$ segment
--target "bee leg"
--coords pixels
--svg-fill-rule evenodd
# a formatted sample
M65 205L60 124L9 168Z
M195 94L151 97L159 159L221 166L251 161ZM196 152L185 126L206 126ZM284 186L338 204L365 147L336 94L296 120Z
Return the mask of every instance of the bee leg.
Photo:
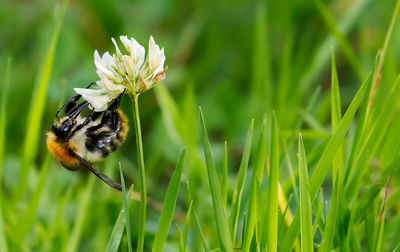
M73 96L66 101L57 112L56 115L57 119L60 111L65 107L65 114L69 114L70 112L76 108L77 102L81 97L82 96L78 94L78 95ZM97 82L92 82L87 86L87 90L89 88Z
M83 166L102 180L111 187L117 190L122 191L122 188L120 184L113 181L107 176L91 166L91 165L86 162L83 158L76 154L75 153L75 157L78 159L82 166Z
M70 103L68 104L67 105L66 110L65 108L66 114L67 114L71 112L72 110L76 109L77 103L77 102L82 96L79 94L74 96L70 99L72 99ZM89 84L86 88L87 89L89 88L97 82L93 82ZM81 104L83 104L82 102ZM78 106L79 108L79 105Z
M125 93L125 89L111 104L107 110L108 111L113 111L115 110L119 107L122 95Z
M116 109L112 110L108 110L104 112L101 122L101 125L103 125L108 128L112 131L114 132L118 130L121 126L121 122L120 116Z
M80 128L81 128L89 123L89 122L94 121L104 112L101 112L91 111L89 115L85 120L80 126Z
M94 121L98 119L103 112L99 112L93 111L91 118L92 121Z
M107 127L114 132L115 131L120 129L121 125L121 121L119 113L118 114L117 110L120 104L121 97L123 93L121 95L114 100L107 110L103 112L103 115L100 124L105 126Z
M114 131L115 131L119 123L120 116L119 115L117 111L118 108L120 104L121 97L125 91L119 95L112 103L106 111L104 111L103 116L101 121L101 125L104 125Z
M85 101L79 104L67 113L66 112L66 116L69 116L75 118L79 115L86 106L90 104L86 101Z
M65 112L66 114L72 110L76 105L76 102L79 100L80 96L81 95L75 95L68 99L60 108L57 112L56 115L57 119L59 117L58 115L63 108L65 107Z

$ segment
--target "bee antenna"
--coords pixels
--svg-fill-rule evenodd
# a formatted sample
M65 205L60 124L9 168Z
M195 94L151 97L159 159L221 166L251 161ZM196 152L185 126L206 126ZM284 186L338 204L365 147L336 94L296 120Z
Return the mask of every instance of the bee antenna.
M74 96L73 96L66 101L60 108L57 112L56 115L57 118L59 118L58 113L59 115L59 113L71 100L75 100L75 101L79 99L81 96L82 95L76 95Z
M75 111L73 111L70 115L70 117L75 118L76 118L89 103L87 102L88 101L84 102L77 107Z
M96 82L92 82L85 88L88 89L93 85L97 83Z
M73 96L66 101L57 112L56 115L57 118L59 118L58 114L59 114L62 109L72 100L76 101L75 102L81 98L81 95L76 95L74 96ZM86 88L88 89L89 88L93 85L97 83L95 82L91 82Z

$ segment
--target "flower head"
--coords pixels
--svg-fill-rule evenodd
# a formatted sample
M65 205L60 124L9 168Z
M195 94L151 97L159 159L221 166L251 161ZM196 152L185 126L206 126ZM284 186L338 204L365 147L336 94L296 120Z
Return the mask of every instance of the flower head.
M120 36L120 39L128 54L122 54L114 38L111 39L115 46L116 53L111 56L109 52L105 52L101 58L97 50L94 53L94 60L100 80L96 82L98 88L94 89L74 88L75 92L82 95L83 98L88 101L95 111L103 111L107 109L108 103L120 95L125 89L127 93L136 95L145 91L153 87L155 83L164 79L167 67L164 68L165 59L164 50L155 43L154 38L150 35L148 54L145 59L145 49L133 38L129 38L126 36Z

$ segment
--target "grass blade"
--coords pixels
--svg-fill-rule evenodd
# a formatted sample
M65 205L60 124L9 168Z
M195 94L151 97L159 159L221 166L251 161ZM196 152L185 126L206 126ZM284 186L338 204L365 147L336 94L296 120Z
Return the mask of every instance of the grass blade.
M221 192L217 174L216 169L213 162L211 151L207 133L205 126L203 114L201 109L199 107L201 124L203 135L202 134L204 151L206 162L207 171L212 199L218 235L222 251L232 251L233 248L229 233L229 228L228 221L225 214L225 210L223 204L223 200Z
M376 70L374 73L373 80L372 78L373 83L369 97L368 107L370 107L372 103L375 94L377 90L379 84L379 80L386 54L387 49L391 38L394 27L395 26L397 17L400 10L400 0L398 0L395 7L390 23L388 30L386 33L383 47L381 51L381 56L378 61Z
M343 117L334 133L330 139L312 175L310 182L310 194L313 199L316 195L322 183L326 176L329 171L330 164L343 141L344 137L348 130L351 122L353 119L363 97L368 86L371 82L371 74L369 74L367 78L364 82L355 96Z
M256 194L250 198L258 201L258 203L262 202L263 197L262 188L262 183L264 170L268 167L266 166L267 158L267 144L266 140L267 130L267 116L265 115L264 117L261 134L257 151L254 164L254 169L255 175L258 181L256 181L255 190ZM266 217L264 214L264 208L263 204L257 204L257 216L256 237L257 245L260 247L264 247L265 240L263 238L263 234L264 228L263 224Z
M125 203L124 203L118 217L116 222L115 223L111 234L106 248L106 252L117 252L120 243L122 238L124 229L126 226L125 221L126 223L126 217L129 216L126 212L125 207ZM128 193L129 197L127 197L127 199L131 200L131 195L133 191L133 185L132 185ZM125 184L121 186L125 187ZM123 177L122 175L121 178ZM121 182L123 181L122 179Z
M262 217L258 214L259 203L260 204L259 198L261 198L261 187L258 181L258 178L255 172L252 174L251 187L250 198L248 206L246 226L245 227L243 235L243 240L242 251L248 251L250 250L250 246L253 238L254 232L258 219L258 217Z
M180 186L180 182L183 168L185 154L185 150L183 150L179 158L177 166L167 190L162 209L158 227L154 240L153 247L152 251L158 252L162 250L167 237L168 232L171 225Z
M385 219L385 215L383 212L383 214L380 218L378 222L378 234L376 244L377 244L376 247L375 251L385 251L384 247L383 249L384 243L384 237Z
M192 211L195 222L195 224L197 228L200 235L199 236L201 243L205 252L208 252L209 250L206 244L204 235L198 217L196 210L193 205L193 209ZM190 192L189 183L189 181L187 181L187 190L189 198L189 199L192 203L193 199L193 198Z
M289 201L290 203L290 199L293 195L294 194L290 194L289 198L287 200L280 183L278 183L278 201L279 207L282 213L285 212L286 212L283 219L287 226L290 226L291 222L292 224L293 217L292 213L290 209L287 209L288 203Z
M367 129L367 124L368 118L367 114L368 110L368 105L369 99L368 95L365 95L362 101L360 106L359 117L357 123L356 131L354 136L351 150L348 163L346 169L345 168L344 180L347 184L350 175L353 171L355 164L356 158L360 157L359 156L361 146L365 143L366 139L364 136ZM372 75L373 77L377 69L377 65L380 60L381 55L378 53L373 66ZM372 85L370 84L366 90L366 94L369 94L371 91ZM371 82L372 84L372 78L371 76Z
M195 223L199 232L200 236L200 240L203 247L203 250L206 252L210 251L209 250L205 241L205 239L201 225L199 220L198 217L197 213L195 209L193 209L193 214L195 219Z
M364 216L372 210L368 210L368 209L373 201L379 194L381 191L383 185L381 184L373 184L362 196L358 201L357 203L353 208L354 222L356 223L362 219Z
M298 170L294 171L292 163L287 150L291 149L294 144L297 143L298 134L304 123L307 115L312 113L312 109L316 107L317 98L321 95L320 94L321 87L317 87L313 93L304 111L299 118L295 124L293 133L287 139L288 144L286 144L286 141L283 141L283 148L285 156L289 170L290 178L291 181L287 181L284 186L285 192L288 192L288 189L290 186L292 191L293 189L294 196L297 202L299 201L299 193L297 188L298 174ZM304 130L302 133L304 137Z
M267 200L266 219L267 225L265 226L267 233L267 243L268 251L277 251L278 225L278 193L279 171L279 146L278 129L275 114L274 112L271 124L271 129L270 162L270 172L268 181L267 194Z
M51 154L48 152L45 159L40 171L39 180L36 186L35 190L33 194L30 202L25 212L25 215L22 217L21 224L18 237L23 241L28 234L33 225L34 225L39 204L40 197L43 191L45 182L51 162L52 158Z
M258 180L259 185L261 185L262 184L263 174L265 168L266 154L266 137L267 123L267 119L265 115L263 122L262 129L259 141L259 143L255 160L254 165L254 169L255 175Z
M258 199L262 198L261 193L261 186L265 164L266 156L266 117L264 117L262 130L259 141L257 152L254 163L254 168L251 181L250 188L250 192L248 208L247 213L247 219L245 229L243 236L243 244L242 251L249 251L255 229L258 222L262 221L263 216L262 213L262 204L259 202L263 202ZM260 237L256 240L260 241Z
M84 223L87 213L93 189L94 184L96 177L90 175L85 188L81 194L79 201L78 211L74 225L68 240L65 244L63 251L68 252L74 252L78 250L79 241L80 241Z
M337 172L335 181L333 185L332 195L328 214L324 231L324 234L322 238L320 251L323 252L330 252L335 230L338 207L339 201L338 203L339 197L338 178L338 174Z
M254 124L254 120L252 120L250 125L248 131L245 143L243 154L235 187L232 200L232 208L230 217L230 221L231 235L232 241L235 241L237 225L239 214L242 194L246 176L247 170L251 149L252 140Z
M183 236L182 232L180 228L176 223L175 226L176 235L179 241L179 252L183 252Z
M332 133L336 130L339 124L341 117L341 106L339 86L338 77L336 68L336 64L335 59L334 52L332 49L332 59L331 82L331 113L332 129ZM332 174L336 174L339 167L342 167L343 163L343 150L341 147L333 160L332 165L333 169L332 170Z
M343 117L334 133L330 139L322 154L312 175L310 182L310 195L312 200L314 199L326 176L329 171L330 165L335 155L343 141L344 137L348 130L351 122L359 106L361 101L365 94L365 92L371 84L371 74L369 74L367 78L362 85L353 99L351 103ZM284 239L282 247L283 251L290 251L291 248L295 240L299 233L300 227L300 218L298 210L293 221L293 222Z
M125 220L127 235L128 251L131 252L132 252L132 247L131 234L130 227L129 208L128 200L127 196L125 182L122 171L121 164L120 162L119 164L120 178L121 180L123 204L125 216Z
M228 167L228 154L227 145L227 141L225 141L224 148L224 160L222 168L222 170L219 177L220 179L221 192L222 192L224 206L226 210L227 198L227 185Z
M4 148L6 140L6 129L7 125L6 124L7 116L6 112L8 93L8 89L10 84L11 66L11 59L9 58L7 62L6 72L5 73L4 86L2 91L0 109L0 251L8 252L8 248L6 239L5 235L3 231L4 229L4 225L2 213L3 206L1 197L3 197L2 190L2 175L4 156L4 152L5 148Z
M392 252L396 252L399 251L400 247L400 242L399 244L395 246L395 247L392 251Z
M186 252L187 250L187 241L189 225L191 219L193 206L193 199L190 203L189 207L184 224L183 230L182 233L182 251Z
M286 201L286 204L282 211L282 206L281 209L282 213L278 222L278 229L279 231L278 236L278 240L281 236L282 238L283 229L283 225L285 225L285 221L287 225L290 225L291 221L290 222L286 221L287 217L286 218L289 208L289 203L290 203L293 196L293 194L292 193ZM291 218L293 218L292 215Z
M0 107L0 189L1 191L2 179L2 173L4 157L5 146L6 138L6 129L7 111L8 93L10 82L11 76L11 59L9 58L7 62L4 81L4 86L2 91ZM1 193L0 196L2 195Z
M368 129L365 145L361 148L358 159L354 167L349 175L348 181L346 185L346 195L354 196L358 191L360 182L362 177L366 174L368 166L366 165L360 165L361 161L365 160L365 164L368 164L369 162L376 153L381 145L382 140L383 140L388 128L395 113L398 102L399 104L400 90L400 74L394 82L392 90L390 95L387 99L387 102L380 108L380 114L376 120L374 120L374 125L371 127L367 127Z
M266 156L266 116L263 121L263 125L256 156L254 164L254 169L251 182L250 188L250 198L248 206L248 212L247 219L245 229L243 236L243 240L242 251L249 251L252 241L256 226L258 222L262 221L263 217L262 210L262 204L260 204L262 201L261 186L265 164ZM260 246L261 238L255 240L259 241L258 242L257 246Z
M323 191L321 187L319 194L318 195L318 201L317 206L314 205L315 208L316 206L316 210L314 216L314 221L312 229L312 237L314 237L318 228L322 229L320 228L324 227L324 223L322 215L323 210L324 206Z
M125 225L126 216L124 211L124 207L122 207L122 208L116 222L115 223L111 234L105 251L108 252L117 252L122 238Z
M309 182L307 164L306 158L303 141L301 135L299 137L299 169L300 173L299 174L300 196L300 217L301 239L301 251L306 252L313 252L313 237L311 201L309 190Z
M37 154L39 145L38 143L40 135L41 123L44 110L48 86L52 69L56 47L65 11L69 0L64 0L62 6L61 10L58 15L55 28L50 41L50 44L45 61L43 65L39 76L39 80L35 87L35 94L34 94L29 108L27 122L28 128L27 126L26 136L23 147L23 155L21 160L20 177L20 185L18 189L17 196L20 198L25 191L29 170L33 161Z

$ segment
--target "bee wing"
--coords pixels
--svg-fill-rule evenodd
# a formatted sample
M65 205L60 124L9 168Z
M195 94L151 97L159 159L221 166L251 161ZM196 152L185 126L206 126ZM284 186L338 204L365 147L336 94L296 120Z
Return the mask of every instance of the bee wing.
M95 174L96 176L102 180L111 187L117 190L122 191L122 188L120 184L113 181L107 176L91 166L90 164L85 161L82 157L75 153L74 152L74 156L78 159L81 164L91 172Z

